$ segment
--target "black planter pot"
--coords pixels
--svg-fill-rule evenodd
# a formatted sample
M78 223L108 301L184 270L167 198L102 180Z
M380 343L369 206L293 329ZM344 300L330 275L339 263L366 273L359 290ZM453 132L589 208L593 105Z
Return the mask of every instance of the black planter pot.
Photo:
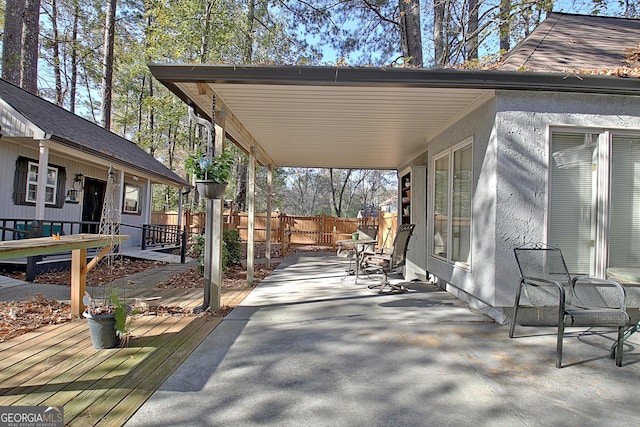
M82 315L87 319L92 341L93 347L97 349L105 349L117 347L120 343L120 340L116 333L116 322L115 315L113 314L91 315L85 311Z
M206 180L196 181L196 187L201 198L208 199L223 199L224 195L226 189L227 183L219 183L214 181Z

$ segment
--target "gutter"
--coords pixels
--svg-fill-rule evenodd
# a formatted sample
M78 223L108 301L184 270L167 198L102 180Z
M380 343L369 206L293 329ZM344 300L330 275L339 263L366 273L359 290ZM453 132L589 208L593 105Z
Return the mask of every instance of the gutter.
M300 66L230 65L190 64L152 64L148 65L153 76L169 88L176 88L175 82L234 84L295 85L328 86L376 86L430 88L457 88L507 90L545 91L632 95L640 95L640 79L636 78L566 73L544 73L509 71L399 68L380 67L376 68Z

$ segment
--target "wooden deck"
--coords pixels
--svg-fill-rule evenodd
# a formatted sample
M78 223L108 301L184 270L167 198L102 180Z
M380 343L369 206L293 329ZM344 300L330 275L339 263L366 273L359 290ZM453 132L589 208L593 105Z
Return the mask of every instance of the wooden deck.
M131 337L126 348L96 350L92 346L86 320L76 320L64 324L47 326L0 344L0 406L10 405L15 406L33 405L64 406L65 426L87 426L94 425L113 426L122 425L146 400L220 322L221 318L208 317L156 316L136 316L131 323ZM154 294L162 297L161 304L193 308L202 303L203 289L155 289ZM247 296L250 290L222 291L221 305L234 307Z

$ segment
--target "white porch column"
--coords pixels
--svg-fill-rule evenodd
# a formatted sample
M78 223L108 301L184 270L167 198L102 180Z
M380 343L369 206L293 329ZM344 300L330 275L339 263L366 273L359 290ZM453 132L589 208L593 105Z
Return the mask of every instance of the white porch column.
M211 267L210 286L210 312L219 312L220 308L220 293L223 277L223 263L222 256L223 234L223 213L224 199L209 199L207 202L207 210L211 212L210 218L211 222L211 258L210 263ZM213 129L214 135L214 145L213 150L215 155L220 155L224 149L224 141L225 135L223 117L217 119ZM205 227L209 227L208 223Z
M118 176L119 193L118 198L119 196L118 204L120 213L121 212L123 211L124 196L125 190L125 183L124 185L125 175L124 170L120 170L119 177Z
M271 227L272 191L273 165L269 164L267 167L267 189L266 212L266 233L265 256L266 257L265 264L265 268L270 270L271 262Z
M251 146L249 153L248 188L247 193L248 224L247 259L247 285L253 285L254 263L254 247L255 241L254 237L255 227L255 190L256 168L256 164L255 147Z
M144 207L145 211L144 218L144 223L149 224L151 223L151 215L153 207L152 204L152 183L151 179L147 179L146 187L145 192L145 202Z
M35 219L41 221L45 219L45 208L46 186L47 179L49 147L47 141L41 140L39 143L39 161L37 183L38 181L36 197Z

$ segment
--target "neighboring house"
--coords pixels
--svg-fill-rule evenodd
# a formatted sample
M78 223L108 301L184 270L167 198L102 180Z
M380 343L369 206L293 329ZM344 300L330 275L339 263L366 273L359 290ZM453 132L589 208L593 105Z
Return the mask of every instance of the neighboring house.
M81 221L100 222L109 167L115 168L115 180L119 185L122 219L121 233L132 236L121 246L141 246L141 225L149 222L151 211L152 183L164 184L182 189L190 185L132 142L114 134L43 99L33 95L5 81L0 79L0 198L0 225L11 228L24 228L27 222L35 220L69 222L76 223L71 231L70 224L47 226L46 234L59 231L65 233L98 232L98 225L76 224ZM6 231L2 237L8 240L17 235ZM41 165L46 165L46 171L39 175ZM39 192L40 182L44 182L44 190Z
M442 287L499 320L505 320L514 301L519 276L512 249L527 242L544 242L562 247L572 273L605 276L609 267L637 267L640 260L640 81L637 70L630 69L631 78L597 74L581 75L560 70L614 69L635 64L625 62L627 53L639 47L640 20L553 14L507 57L504 67L558 71L554 73L489 70L438 70L424 69L166 64L149 65L154 76L202 115L209 118L215 96L216 121L236 143L253 152L261 164L278 166L397 169L409 194L401 213L417 225L408 255L408 277L434 275ZM630 304L637 305L636 288L629 288Z

